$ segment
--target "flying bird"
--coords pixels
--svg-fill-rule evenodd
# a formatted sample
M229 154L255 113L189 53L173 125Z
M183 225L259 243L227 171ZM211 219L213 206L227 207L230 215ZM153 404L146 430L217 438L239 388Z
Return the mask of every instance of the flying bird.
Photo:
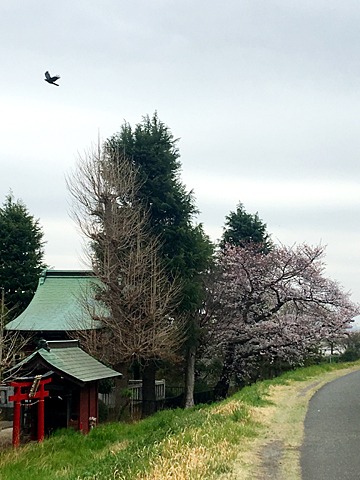
M61 77L58 75L54 75L56 76L51 77L48 71L45 72L45 76L46 78L44 80L53 85L60 86L56 83L55 82Z

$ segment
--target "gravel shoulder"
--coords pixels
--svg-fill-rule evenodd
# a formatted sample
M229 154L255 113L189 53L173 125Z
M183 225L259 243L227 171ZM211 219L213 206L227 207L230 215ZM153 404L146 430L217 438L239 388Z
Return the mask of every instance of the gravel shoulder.
M287 385L271 386L269 398L271 405L252 409L252 417L263 426L263 431L256 440L247 440L243 445L239 446L239 453L231 473L221 476L218 480L301 480L300 457L300 449L303 441L304 431L304 421L309 401L316 391L325 384L359 369L359 365L351 368L329 372L321 376L302 382L292 382Z
M0 449L7 448L12 445L12 422L8 421L0 421Z

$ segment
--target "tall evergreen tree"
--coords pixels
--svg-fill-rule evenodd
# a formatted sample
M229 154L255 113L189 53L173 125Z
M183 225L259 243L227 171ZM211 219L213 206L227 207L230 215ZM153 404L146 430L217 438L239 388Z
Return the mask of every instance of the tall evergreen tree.
M180 179L180 171L181 167L177 142L169 128L160 120L156 112L152 117L145 116L141 123L137 124L134 129L127 122L122 125L120 132L111 137L106 143L106 148L118 152L122 152L131 158L139 173L141 185L139 193L139 197L145 208L149 213L149 222L152 233L159 237L162 245L161 252L169 275L180 280L182 286L181 299L178 309L178 313L187 319L189 337L187 358L193 360L196 343L196 320L203 297L202 276L209 264L212 254L212 246L201 225L193 224L194 217L197 213L192 192L188 192ZM189 376L193 377L193 365L191 365L192 372ZM193 396L191 391L188 396Z
M192 192L188 192L180 179L181 164L179 160L179 153L176 140L167 126L159 120L156 112L151 118L147 116L143 117L142 123L137 124L133 130L129 123L123 123L120 131L109 139L106 144L109 149L122 152L131 158L139 173L141 186L139 193L139 197L145 208L149 213L150 228L154 234L160 237L163 257L167 264L170 273L184 279L182 309L191 311L198 306L199 296L198 274L207 267L212 250L210 242L203 230L202 225L194 225L193 220L198 211L195 206Z
M265 252L270 250L272 243L269 235L267 232L267 226L259 217L258 213L252 214L247 213L243 204L240 201L235 212L231 211L227 217L226 215L226 220L220 246L223 250L226 244L234 246L244 247L253 243L259 243L263 245L263 249Z
M9 319L19 315L26 307L30 302L36 289L40 273L45 266L43 262L44 250L43 233L38 221L29 213L24 203L20 200L14 201L12 194L9 194L0 210L0 288L4 290L4 294L6 306L11 312Z

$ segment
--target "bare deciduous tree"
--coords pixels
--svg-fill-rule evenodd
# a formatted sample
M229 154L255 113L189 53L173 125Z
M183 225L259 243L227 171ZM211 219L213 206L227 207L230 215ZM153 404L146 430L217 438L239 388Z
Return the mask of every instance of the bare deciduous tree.
M21 336L21 333L6 331L5 326L9 316L11 314L11 310L6 310L5 306L4 289L1 289L0 308L0 384L4 377L4 373L13 365L15 356L24 349L29 342L30 338Z
M102 332L97 337L102 343L100 347L102 357L115 366L136 360L144 366L143 382L143 398L150 396L150 403L155 401L155 371L154 362L161 359L175 359L183 334L181 323L173 318L177 300L178 286L176 281L170 281L160 261L158 239L151 236L147 228L147 216L138 200L139 185L137 172L130 160L120 153L109 152L99 147L81 158L73 175L67 178L68 187L74 201L72 210L76 222L88 241L87 254L93 267L95 276L100 280L97 290L97 299L104 307L104 314L98 317L103 326ZM91 333L88 338L94 349L94 334ZM152 391L147 394L149 386Z

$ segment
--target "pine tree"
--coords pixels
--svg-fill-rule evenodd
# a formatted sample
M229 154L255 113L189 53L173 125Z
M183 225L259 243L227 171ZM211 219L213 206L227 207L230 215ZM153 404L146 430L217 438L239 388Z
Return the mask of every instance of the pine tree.
M45 266L43 262L44 250L43 233L38 221L29 213L24 203L18 199L15 203L12 194L9 194L0 210L0 288L4 290L4 294L6 306L12 313L8 316L13 318L21 313L30 302L36 289L40 273Z
M243 247L253 243L262 244L263 251L266 252L270 250L272 245L270 238L267 232L267 226L259 217L258 213L252 214L247 213L243 204L240 201L235 212L230 212L228 216L226 216L226 220L220 246L223 250L226 244Z
M169 274L180 277L183 282L183 291L181 309L187 311L193 311L198 308L201 295L201 289L198 275L206 269L212 252L212 246L201 225L194 225L193 220L198 211L195 205L192 192L187 192L179 177L181 166L177 144L169 128L159 120L156 111L152 118L148 116L143 117L142 123L136 125L134 130L127 122L122 126L120 132L109 139L106 144L108 149L125 153L131 159L138 171L141 185L139 193L140 200L149 214L149 220L152 233L159 237L162 245L162 256L167 265Z
M201 225L194 223L194 217L198 213L192 192L187 191L180 179L181 166L177 142L169 128L160 120L156 112L152 117L144 116L142 122L136 125L134 129L127 122L122 125L120 132L109 138L105 145L110 151L121 152L129 156L138 172L141 184L139 198L149 214L149 225L152 233L159 237L161 244L161 254L170 277L178 279L182 286L178 311L178 315L187 320L188 342L186 348L186 354L188 366L187 377L191 378L186 396L190 399L186 404L191 405L193 396L194 359L199 331L198 324L198 316L203 298L203 287L202 276L210 264L212 256L212 246Z

